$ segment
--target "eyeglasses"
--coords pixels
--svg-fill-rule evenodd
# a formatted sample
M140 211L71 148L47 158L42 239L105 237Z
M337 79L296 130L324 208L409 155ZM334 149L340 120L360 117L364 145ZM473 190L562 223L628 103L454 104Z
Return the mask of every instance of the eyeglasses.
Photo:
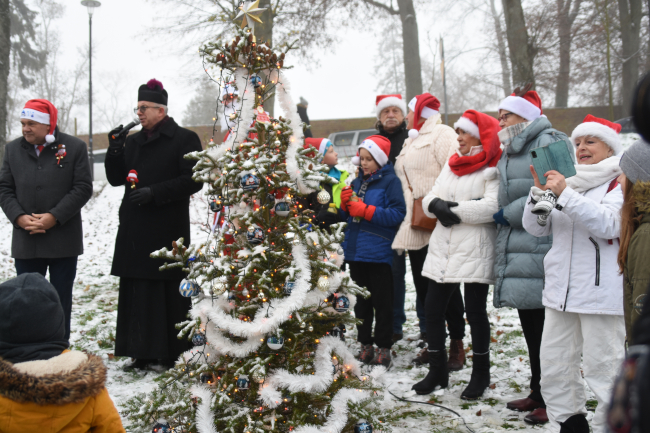
M515 113L511 113L505 113L501 116L497 118L497 120L505 122L507 122L507 118L509 115L513 115Z
M158 106L149 106L144 105L134 108L134 113L136 114L139 112L143 112L147 110L145 109L152 108L161 108Z

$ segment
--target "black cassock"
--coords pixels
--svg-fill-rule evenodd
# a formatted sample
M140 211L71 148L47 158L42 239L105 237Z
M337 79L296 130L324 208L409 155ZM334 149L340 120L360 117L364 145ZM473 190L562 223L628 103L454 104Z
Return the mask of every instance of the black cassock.
M107 179L112 186L124 185L125 191L119 211L119 227L116 241L111 274L120 277L115 355L144 359L175 359L190 347L187 341L178 339L175 324L185 320L191 304L190 299L181 296L178 289L185 274L179 269L158 271L164 261L150 258L151 253L164 247L171 249L171 243L183 236L186 246L190 243L189 199L191 195L199 191L203 185L192 180L192 171L195 161L182 158L186 153L202 150L200 139L196 133L178 126L172 118L165 118L150 131L143 130L128 137L123 149L108 149L105 164ZM136 188L150 187L153 193L153 202L138 205L131 202L129 196L133 190L126 180L129 170L136 170L138 177Z

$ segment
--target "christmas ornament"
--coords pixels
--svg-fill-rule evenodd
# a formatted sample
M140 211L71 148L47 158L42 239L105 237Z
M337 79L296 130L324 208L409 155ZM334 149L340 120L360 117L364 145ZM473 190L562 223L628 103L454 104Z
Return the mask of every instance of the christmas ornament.
M343 295L337 295L335 299L334 308L337 312L342 313L347 312L350 306L350 302L347 296Z
M255 382L259 383L263 383L264 381L266 376L266 372L262 369L257 369L252 373L252 377Z
M248 297L249 293L248 289L246 288L245 287L242 291L242 295L245 297Z
M222 294L226 291L227 287L225 281L219 278L212 281L212 291L214 295L218 296Z
M245 209L247 207L247 203L243 201L239 204L239 206L241 209Z
M254 29L255 23L263 23L259 17L263 13L266 8L259 8L259 0L252 2L246 2L239 7L240 11L234 20L242 19L241 29L247 26L251 29L251 33L253 36L252 40L256 43L256 39L254 35Z
M130 170L126 178L127 182L131 183L131 189L135 189L136 185L139 181L138 179L138 175L136 170Z
M159 419L152 429L152 433L172 433L172 431L171 427L167 421L163 419Z
M344 251L342 247L338 247L337 252L337 253L339 256L344 255Z
M205 334L201 332L196 332L192 338L192 343L196 346L202 346L206 344L207 340Z
M331 198L330 194L325 190L321 190L318 194L317 197L317 201L321 204L328 204Z
M261 228L257 227L258 226L251 225L248 229L247 235L247 239L250 244L255 245L259 244L263 242L265 237L264 232Z
M200 379L201 383L208 384L206 385L212 386L216 384L216 379L213 373L211 372L202 372L200 375Z
M313 332L314 330L313 326L311 324L308 328L309 333L310 332Z
M220 200L212 200L210 203L210 210L215 213L221 211L223 207L223 206Z
M290 211L290 207L288 203L284 202L278 202L275 206L275 212L278 216L285 217L289 215Z
M281 146L281 142L279 140L275 140L273 143L275 147L279 147Z
M61 159L63 159L67 154L66 150L65 149L65 145L63 144L59 144L58 147L58 149L56 153L57 163L58 164L62 167L60 163Z
M318 280L317 285L318 289L324 292L327 292L330 288L330 284L329 280L327 276L320 276Z
M179 292L182 296L186 297L190 297L197 296L199 293L200 289L198 284L192 281L183 278L179 287Z
M255 88L260 87L262 81L260 77L256 75L254 75L250 77L250 81L251 83Z
M273 336L269 336L267 339L267 346L272 350L280 350L283 346L284 342L284 338L283 337Z
M284 286L283 290L285 295L291 295L293 289L295 285L295 281L289 280L288 279L284 285Z
M303 321L301 321L299 326L300 326L301 329L304 329L306 327L306 323Z
M255 175L250 173L243 176L242 175L241 182L241 187L242 187L244 191L253 191L258 189L260 185L260 179Z
M257 110L256 121L261 123L266 124L270 122L270 119L268 115L264 110L263 105L262 107L261 105L257 107ZM258 86L260 85L256 86L254 87L260 87Z
M354 429L354 433L372 433L373 429L372 424L371 424L367 421L363 419L361 419L355 424Z
M250 381L247 375L240 375L236 382L236 387L240 390L248 390L250 387Z

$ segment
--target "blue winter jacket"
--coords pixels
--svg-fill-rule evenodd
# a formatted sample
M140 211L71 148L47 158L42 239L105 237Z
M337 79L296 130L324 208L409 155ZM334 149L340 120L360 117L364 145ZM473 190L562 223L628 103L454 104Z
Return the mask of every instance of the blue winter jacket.
M354 191L358 196L363 183L367 183L367 188L363 199L364 203L377 207L371 221L363 219L359 222L355 222L353 217L342 211L348 219L345 234L345 239L342 245L344 249L346 261L355 262L368 262L392 264L393 252L391 246L395 235L406 214L406 210L401 183L395 173L393 163L389 163L364 181L361 176L354 179L351 186Z
M534 184L529 168L532 163L529 150L561 140L565 140L572 156L575 151L566 134L553 129L548 119L544 116L535 120L505 148L497 166L500 178L500 183L498 196L499 206L504 211L503 216L509 222L508 226L498 224L496 247L495 272L496 281L494 286L493 305L498 308L506 306L521 309L543 309L542 294L544 282L544 272L543 259L552 246L552 236L534 237L523 229L522 217L530 189Z

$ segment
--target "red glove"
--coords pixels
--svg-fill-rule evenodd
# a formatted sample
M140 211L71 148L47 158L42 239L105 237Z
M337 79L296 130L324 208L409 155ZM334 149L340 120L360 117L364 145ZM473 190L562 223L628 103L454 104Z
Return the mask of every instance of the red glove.
M343 188L340 195L341 199L341 205L340 207L342 210L347 212L347 204L352 196L353 195L353 191L351 187L349 186L345 186L347 187Z
M376 207L371 205L368 205L362 202L349 202L347 206L349 214L354 217L360 217L365 219L371 221L375 211Z

